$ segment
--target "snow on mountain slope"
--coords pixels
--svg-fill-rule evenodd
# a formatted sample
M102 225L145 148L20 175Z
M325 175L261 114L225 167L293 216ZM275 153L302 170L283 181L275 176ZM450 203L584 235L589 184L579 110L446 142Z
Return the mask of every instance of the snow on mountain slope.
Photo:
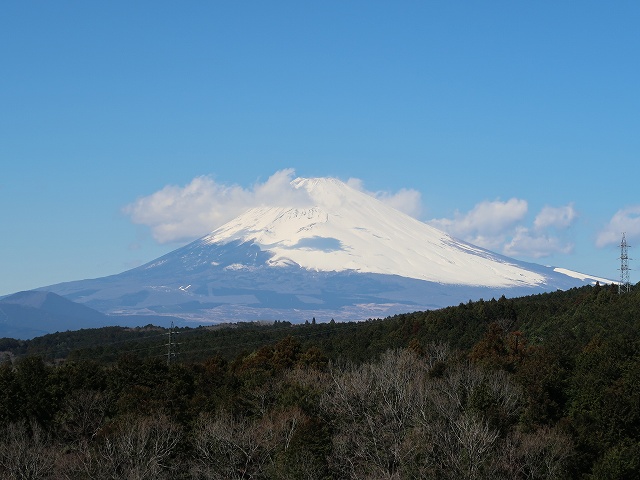
M269 261L272 266L296 264L304 268L319 271L350 271L395 275L438 283L492 286L535 286L545 282L544 276L521 267L496 254L460 241L387 205L382 202L335 179L329 178L300 179L293 180L293 185L308 192L313 205L307 208L263 207L252 209L203 238L203 244L223 244L233 241L252 242L273 255Z
M590 281L593 283L598 282L604 284L618 283L612 280L601 277L595 277L591 275L586 274L569 270L564 268L554 268L554 272L560 273L560 274L583 281Z

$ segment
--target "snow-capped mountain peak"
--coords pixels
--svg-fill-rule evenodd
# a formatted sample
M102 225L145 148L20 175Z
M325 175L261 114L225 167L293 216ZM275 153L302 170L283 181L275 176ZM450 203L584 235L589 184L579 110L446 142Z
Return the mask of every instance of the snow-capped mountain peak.
M525 269L495 254L455 239L449 235L411 217L360 191L336 179L330 178L298 178L291 183L295 188L307 190L312 207L261 207L251 209L204 238L203 243L210 245L237 241L254 243L262 250L272 254L268 264L275 266L296 264L305 269L331 272L349 271L394 275L440 283L493 286L509 286L538 285L544 282L544 276Z

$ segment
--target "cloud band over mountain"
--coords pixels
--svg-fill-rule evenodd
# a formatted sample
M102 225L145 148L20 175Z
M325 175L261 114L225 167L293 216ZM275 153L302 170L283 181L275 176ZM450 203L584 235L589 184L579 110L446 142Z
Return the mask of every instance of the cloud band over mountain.
M560 206L545 206L537 213L531 225L527 225L529 205L526 199L514 198L507 200L482 200L466 213L456 210L451 218L424 219L421 193L414 189L403 188L395 192L366 190L362 179L349 178L348 185L389 205L467 242L512 256L521 256L537 259L556 254L571 254L574 246L569 232L579 217L573 202ZM249 187L221 183L209 176L197 176L185 186L169 185L147 196L141 197L123 208L123 212L136 224L149 227L155 240L160 243L189 241L206 234L250 208L261 206L295 205L301 207L310 206L312 202L305 192L290 185L295 176L295 169L288 168L276 172L263 182L257 182ZM621 232L627 231L627 238L640 237L640 206L632 206L618 211L596 237L596 246L603 247L618 243Z

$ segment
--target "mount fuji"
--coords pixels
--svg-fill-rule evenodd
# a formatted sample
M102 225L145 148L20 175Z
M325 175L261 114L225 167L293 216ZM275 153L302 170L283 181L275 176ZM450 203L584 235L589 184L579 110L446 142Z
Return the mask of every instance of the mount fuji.
M316 316L320 321L377 318L399 313L444 307L482 298L511 297L575 287L597 282L608 283L612 281L561 269L518 261L466 243L415 219L336 179L330 178L298 178L291 182L302 200L295 205L259 207L251 209L202 238L144 265L113 276L64 283L42 288L110 315L169 315L189 321L211 323L232 321L275 320L304 321Z

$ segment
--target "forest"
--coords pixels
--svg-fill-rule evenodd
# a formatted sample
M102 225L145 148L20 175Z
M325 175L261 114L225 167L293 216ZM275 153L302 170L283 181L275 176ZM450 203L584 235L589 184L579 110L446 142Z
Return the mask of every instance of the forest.
M212 327L164 329L150 325L138 328L113 327L57 333L29 340L0 339L0 478L77 479L624 479L640 477L640 284L620 295L616 285L597 285L520 298L471 301L454 307L349 323L315 321L231 324Z

